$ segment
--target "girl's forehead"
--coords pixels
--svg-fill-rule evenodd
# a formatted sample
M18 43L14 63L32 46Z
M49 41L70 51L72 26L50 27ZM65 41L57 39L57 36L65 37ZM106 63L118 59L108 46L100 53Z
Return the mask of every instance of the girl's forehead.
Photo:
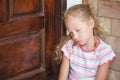
M82 21L78 18L74 17L68 17L70 18L66 18L65 23L65 25L68 31L72 31L78 29L87 28L88 26L88 21Z
M85 25L86 27L86 23L84 22L78 21L80 20L75 20L69 19L68 21L66 20L65 24L67 29L70 30L75 29L79 29L84 27Z

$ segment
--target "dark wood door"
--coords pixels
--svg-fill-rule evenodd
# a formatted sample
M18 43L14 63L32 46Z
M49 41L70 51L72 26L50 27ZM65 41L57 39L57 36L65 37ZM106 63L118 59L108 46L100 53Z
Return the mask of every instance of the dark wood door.
M46 42L47 46L46 47L46 52L47 56L46 57L47 63L48 75L48 79L46 80L58 80L55 78L57 78L59 71L60 64L56 63L55 58L54 60L55 56L54 58L54 52L56 45L60 42L61 38L65 36L66 34L66 30L64 26L63 20L63 16L65 9L66 11L66 6L67 0L53 0L55 1L51 0L48 0L47 2L52 4L48 5L47 6L48 11L49 9L48 13L49 11L49 16L47 20L48 24L48 26L46 30L47 37ZM51 79L52 76L54 79ZM53 1L53 3L50 2ZM53 21L54 19L54 23Z
M48 4L45 0L0 0L0 80L46 80L46 76L45 51L45 23L46 25L45 18L45 11L48 11L46 10L45 9L45 5Z

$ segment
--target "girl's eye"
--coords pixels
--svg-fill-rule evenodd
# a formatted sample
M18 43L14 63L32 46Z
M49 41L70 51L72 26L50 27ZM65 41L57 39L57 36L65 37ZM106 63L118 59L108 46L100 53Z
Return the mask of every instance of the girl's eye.
M79 32L81 30L76 30L76 32Z

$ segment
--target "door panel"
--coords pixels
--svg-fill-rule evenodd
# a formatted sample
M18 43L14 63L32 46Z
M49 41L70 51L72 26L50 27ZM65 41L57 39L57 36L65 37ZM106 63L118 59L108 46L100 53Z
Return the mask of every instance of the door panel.
M13 15L25 14L24 13L26 14L27 13L37 12L41 10L40 8L43 6L39 4L42 3L40 1L42 0L11 0L11 4L9 5L12 5L13 9ZM13 6L12 4L13 2ZM29 5L28 6L28 4L29 4Z
M3 22L7 21L8 17L7 14L7 0L0 0L0 22Z
M40 18L28 19L27 19L19 21L12 22L6 23L1 23L0 26L0 38L3 39L4 38L17 36L17 34L19 34L24 33L24 34L28 33L32 31L38 31L43 28L44 28L44 17L38 17ZM15 36L12 36L13 35Z
M45 5L44 0L9 0L9 18L10 22L12 20L19 20L29 18L34 18L40 16L38 17L43 16L44 16L44 11L43 13L44 9L44 3Z
M45 21L44 4L45 4L44 0L0 0L0 41L0 80L41 80L45 80L46 78L45 56Z

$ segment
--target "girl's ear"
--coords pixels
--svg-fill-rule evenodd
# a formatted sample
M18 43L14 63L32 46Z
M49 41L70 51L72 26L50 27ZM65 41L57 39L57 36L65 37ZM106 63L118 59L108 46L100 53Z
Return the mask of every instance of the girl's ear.
M88 25L92 28L93 28L95 23L93 19L94 18L90 18L89 22L88 20Z

